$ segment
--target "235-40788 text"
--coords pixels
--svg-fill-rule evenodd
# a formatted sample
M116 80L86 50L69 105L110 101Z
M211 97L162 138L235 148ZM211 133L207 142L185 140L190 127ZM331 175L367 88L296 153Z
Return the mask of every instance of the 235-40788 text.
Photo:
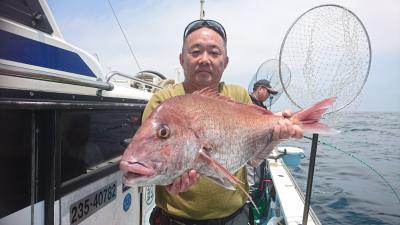
M112 182L114 183L109 184L87 196L78 201L74 203L70 206L70 221L71 225L75 225L79 223L88 217L92 214L106 205L116 198L116 181Z

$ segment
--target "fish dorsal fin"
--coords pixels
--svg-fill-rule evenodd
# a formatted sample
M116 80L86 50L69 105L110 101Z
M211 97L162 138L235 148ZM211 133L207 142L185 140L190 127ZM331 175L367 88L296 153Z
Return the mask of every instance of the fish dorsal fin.
M204 96L210 97L224 101L228 102L235 103L230 97L223 96L221 95L216 91L215 90L208 87L207 87L200 90L198 90L192 93L192 94Z
M264 114L269 115L273 115L273 113L269 110L254 104L248 104L255 109L256 109Z
M247 197L252 203L259 213L260 213L257 208L257 207L249 193L242 187L243 184L244 183L232 174L218 162L212 158L207 154L206 150L202 148L202 149L199 150L199 155L207 162L210 167L213 167L213 169L219 171L219 173L223 174L228 181L234 186L236 185ZM219 183L216 179L211 179L217 182L219 185ZM223 185L222 185L222 186L226 187Z
M219 93L213 89L208 87L205 87L205 88L198 90L195 91L191 94L195 94L207 96L219 96Z
M272 115L274 114L269 110L262 107L258 106L254 104L251 104L236 102L229 97L220 95L217 91L208 87L207 87L200 90L198 90L192 93L193 94L197 95L206 96L214 98L227 102L238 104L244 104L250 106L248 107L253 107L253 109L255 109L263 113L263 114Z

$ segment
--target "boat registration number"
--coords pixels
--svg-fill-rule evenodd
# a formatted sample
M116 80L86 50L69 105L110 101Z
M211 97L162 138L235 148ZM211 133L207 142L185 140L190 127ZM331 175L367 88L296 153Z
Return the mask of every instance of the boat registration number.
M115 199L117 194L116 191L117 182L115 181L111 183L96 191L89 195L70 205L70 224L75 225L79 223L87 218L94 213L108 204Z

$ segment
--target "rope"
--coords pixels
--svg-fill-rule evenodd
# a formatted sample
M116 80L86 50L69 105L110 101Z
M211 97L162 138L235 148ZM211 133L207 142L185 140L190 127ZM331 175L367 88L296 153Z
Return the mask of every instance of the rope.
M329 143L322 141L318 140L318 142L324 145L328 146L345 154L358 161L368 168L381 178L384 182L392 191L396 197L400 204L400 198L398 194L392 186L386 179L383 175L380 174L377 170L355 155L351 153L345 151ZM305 136L303 137L310 140L312 140L312 138Z
M139 71L143 71L142 70L136 57L128 40L121 25L115 12L110 1L111 0L107 0L112 11L117 23L118 24L120 29L127 44L130 50L131 54L132 55L139 70Z

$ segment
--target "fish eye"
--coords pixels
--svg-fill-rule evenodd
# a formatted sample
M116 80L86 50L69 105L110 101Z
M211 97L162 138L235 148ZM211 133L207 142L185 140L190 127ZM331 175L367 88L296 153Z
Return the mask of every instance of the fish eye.
M168 126L166 125L160 125L158 128L157 132L157 136L160 138L164 138L165 139L169 137L170 135L170 130Z

